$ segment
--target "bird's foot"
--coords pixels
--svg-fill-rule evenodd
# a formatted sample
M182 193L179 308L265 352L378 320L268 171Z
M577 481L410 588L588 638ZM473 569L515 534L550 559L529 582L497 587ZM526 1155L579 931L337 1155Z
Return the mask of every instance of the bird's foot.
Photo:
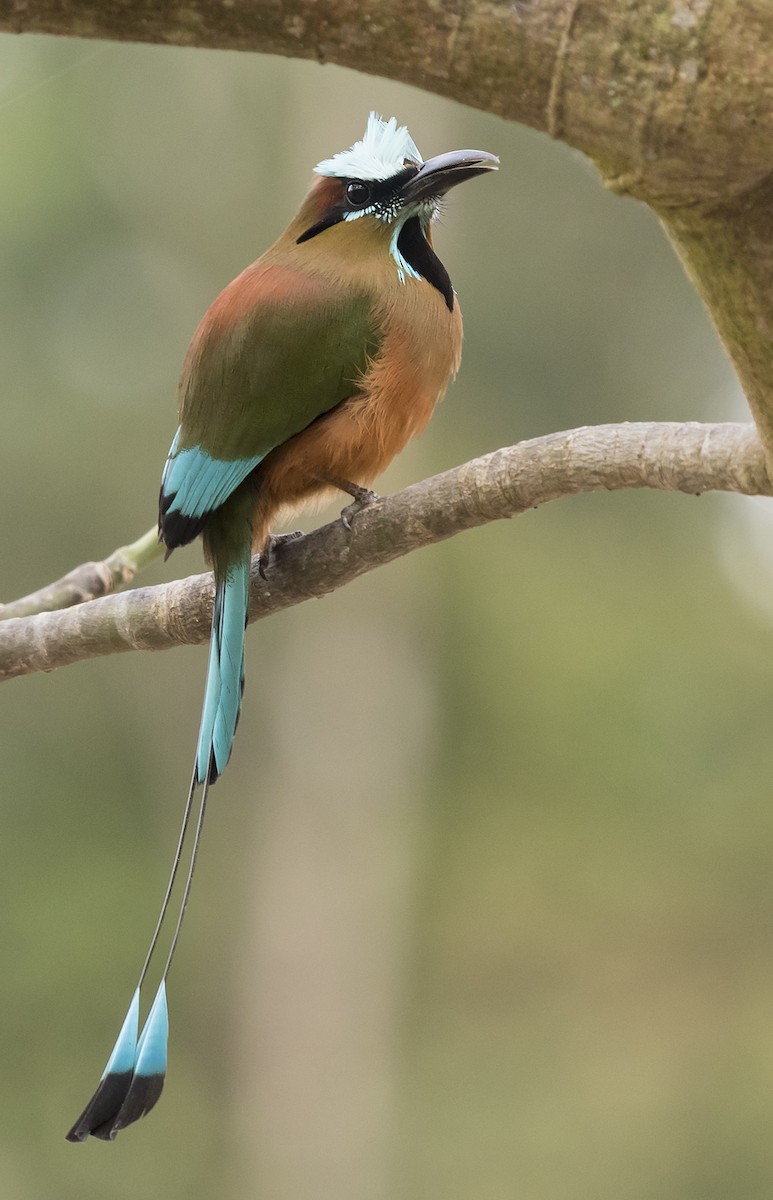
M353 497L353 501L341 511L340 518L345 528L351 531L351 521L356 514L382 498L370 489L356 485L349 485L345 490Z
M271 568L277 548L286 544L297 541L305 536L302 530L288 533L275 535L269 534L263 547L260 552L258 564L258 572L262 579L266 582L268 573Z

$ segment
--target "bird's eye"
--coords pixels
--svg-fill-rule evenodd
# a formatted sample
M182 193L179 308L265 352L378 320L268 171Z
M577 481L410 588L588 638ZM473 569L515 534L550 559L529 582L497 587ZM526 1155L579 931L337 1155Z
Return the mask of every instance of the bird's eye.
M370 188L364 183L358 180L352 180L347 185L345 191L348 202L354 208L361 208L365 206L370 202L371 196Z

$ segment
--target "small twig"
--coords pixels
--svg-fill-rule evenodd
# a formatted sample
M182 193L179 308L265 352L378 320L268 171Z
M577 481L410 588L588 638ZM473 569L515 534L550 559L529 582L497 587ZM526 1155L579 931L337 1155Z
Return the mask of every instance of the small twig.
M0 621L68 608L109 594L131 583L142 569L161 555L162 549L159 543L157 527L153 527L133 543L116 549L105 561L83 563L56 581L24 597L0 606Z
M773 486L753 425L648 423L588 427L551 435L497 451L417 484L367 507L356 516L349 531L339 519L278 550L266 582L253 564L249 620L256 620L313 597L320 597L406 553L493 520L512 517L559 497L585 492L645 487L696 494L709 490L773 496ZM208 574L91 601L60 612L50 612L0 623L0 679L53 669L91 657L135 649L157 650L205 641L210 631L213 577Z

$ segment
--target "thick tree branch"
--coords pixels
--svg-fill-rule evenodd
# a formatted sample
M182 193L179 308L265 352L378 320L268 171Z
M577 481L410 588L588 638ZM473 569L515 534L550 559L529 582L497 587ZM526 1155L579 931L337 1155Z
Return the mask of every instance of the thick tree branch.
M766 469L763 451L752 425L651 423L588 427L555 434L502 449L414 485L367 508L355 518L350 532L338 520L279 550L267 583L253 570L251 592L251 621L262 618L307 599L325 595L371 570L409 552L493 520L509 518L563 496L592 491L649 488L699 494L707 489L773 496L773 482ZM5 621L0 624L0 679L61 667L83 659L134 649L157 650L205 641L210 631L212 576L202 575L172 583L90 601L69 609Z
M0 0L0 30L241 49L326 61L397 79L532 126L585 152L595 161L611 189L645 200L658 213L709 310L746 393L771 465L773 460L773 28L770 0L407 0L191 0L185 5L160 5L154 0Z
M192 0L184 6L137 0L118 5L107 0L0 0L0 30L244 50L326 61L406 82L539 129L584 151L596 161L610 180L660 206L677 207L716 202L750 189L770 173L770 147L773 143L773 30L769 0L540 0L231 0Z

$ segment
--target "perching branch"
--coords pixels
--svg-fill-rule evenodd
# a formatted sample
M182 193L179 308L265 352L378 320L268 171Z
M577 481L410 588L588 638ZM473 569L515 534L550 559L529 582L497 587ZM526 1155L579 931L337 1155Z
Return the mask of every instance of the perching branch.
M157 527L153 527L133 543L119 548L103 561L92 561L81 564L56 581L24 597L0 606L0 621L66 608L107 595L132 583L140 570L161 555L163 548L159 543Z
M310 598L324 596L369 571L407 553L493 520L512 517L562 496L594 491L647 488L697 494L711 490L773 496L773 480L766 470L764 452L751 424L640 423L579 428L504 448L416 484L369 507L355 517L350 531L337 520L279 549L266 583L253 566L250 617L254 621ZM213 588L211 575L199 575L172 583L93 600L66 610L7 620L0 624L0 679L49 670L92 657L135 649L158 650L201 642L208 638Z

